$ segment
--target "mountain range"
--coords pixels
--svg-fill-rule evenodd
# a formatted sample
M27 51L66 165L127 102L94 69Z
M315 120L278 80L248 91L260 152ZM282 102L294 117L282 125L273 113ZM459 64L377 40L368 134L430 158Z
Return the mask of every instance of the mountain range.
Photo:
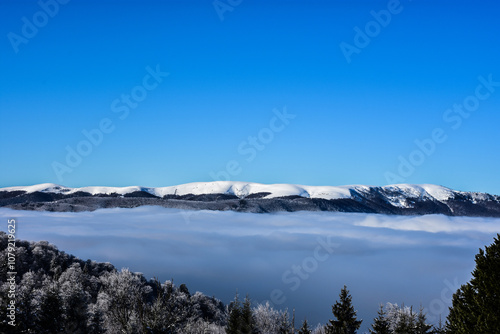
M378 187L361 185L339 186L307 186L287 184L265 184L230 181L217 181L213 182L200 182L157 188L136 186L124 187L93 187L71 188L49 183L35 185L0 188L0 207L6 207L18 210L34 210L67 212L90 211L102 208L112 208L116 207L129 208L145 205L157 205L170 208L194 210L228 210L259 213L287 211L321 211L354 212L406 215L441 214L452 216L467 216L500 217L500 196L485 193L457 191L441 186L426 184L421 185L401 184Z

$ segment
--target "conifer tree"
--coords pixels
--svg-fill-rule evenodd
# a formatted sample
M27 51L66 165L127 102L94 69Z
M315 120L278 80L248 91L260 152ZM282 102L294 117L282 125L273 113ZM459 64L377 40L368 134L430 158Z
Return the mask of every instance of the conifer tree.
M293 330L292 325L289 319L289 317L288 310L286 310L281 312L280 316L278 332L280 334L292 334Z
M372 325L372 329L368 329L371 334L390 334L390 326L389 322L386 317L386 313L384 312L383 305L380 305L377 318L374 319L374 323Z
M307 320L308 319L304 319L302 326L299 330L298 334L311 334L312 332L312 331L309 327Z
M432 333L435 334L446 334L446 329L442 322L441 316L440 316L438 325L437 326L433 326Z
M418 334L428 334L432 333L432 325L428 324L427 324L426 320L427 322L426 316L423 310L423 308L421 305L419 312L416 316L415 327L415 333Z
M251 308L251 302L249 296L247 295L241 309L241 315L240 324L241 322L240 328L240 332L244 334L249 334L253 333L255 328L254 321Z
M341 301L337 301L332 307L332 312L337 320L329 320L326 330L327 334L355 334L361 325L362 320L357 320L356 313L357 313L352 305L352 298L348 291L345 284L339 296Z
M238 293L236 293L234 301L230 303L228 308L229 314L228 321L226 327L226 334L240 334L239 329L240 331L241 321L242 310L241 303L238 297Z
M458 334L467 333L496 333L500 327L500 234L498 234L491 245L479 250L479 252L475 257L476 266L472 274L473 277L470 282L464 285L453 295L452 304L447 320L447 328L449 332Z
M413 312L413 308L411 307L410 306L409 310L402 305L402 306L399 311L399 316L398 320L394 329L394 334L414 334L415 326L415 316Z

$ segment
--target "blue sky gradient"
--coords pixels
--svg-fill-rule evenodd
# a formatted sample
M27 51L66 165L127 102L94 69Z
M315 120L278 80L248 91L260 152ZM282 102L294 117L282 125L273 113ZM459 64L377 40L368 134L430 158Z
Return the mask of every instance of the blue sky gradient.
M498 142L500 138L500 81L499 4L495 2L407 0L395 1L252 1L220 0L216 9L212 1L28 1L0 0L0 187L51 182L73 187L92 185L123 186L129 185L160 186L228 178L241 181L319 185L411 183L435 183L456 189L500 193ZM113 130L96 136L93 143L81 132L97 129L103 121ZM366 35L363 47L356 46L356 26ZM89 153L67 162L68 149ZM358 49L346 58L341 48L342 42ZM464 103L473 103L461 114L447 110ZM121 101L125 95L140 97L132 106ZM275 117L285 109L292 116L284 122ZM150 72L169 72L156 80ZM37 29L36 33L24 27L27 23ZM377 15L387 21L374 24ZM441 140L431 137L437 128ZM421 148L414 141L428 144Z

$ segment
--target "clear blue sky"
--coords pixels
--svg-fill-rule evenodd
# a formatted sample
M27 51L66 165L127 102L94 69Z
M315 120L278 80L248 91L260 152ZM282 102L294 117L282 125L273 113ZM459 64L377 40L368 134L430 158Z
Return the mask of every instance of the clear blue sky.
M368 184L377 186L392 183L387 173L404 183L435 183L461 190L483 191L500 194L499 176L500 104L500 6L497 2L401 0L399 5L393 1L305 1L221 0L217 11L212 1L96 1L70 0L67 4L47 5L45 11L36 1L0 0L0 187L52 182L74 187L90 185L124 186L128 185L165 186L220 178L229 171L231 180L318 185ZM106 132L89 142L82 132L97 129L104 120ZM296 117L284 124L272 110L284 110ZM67 148L91 154L67 161ZM447 109L468 102L468 115ZM414 140L434 140L423 153ZM154 78L147 75L157 69L170 74ZM346 59L341 47L357 47ZM431 138L434 130L441 128L440 143ZM141 101L129 100L130 107L121 99L131 94ZM370 13L383 11L378 24ZM494 82L486 88L478 77ZM401 168L401 157L409 162Z

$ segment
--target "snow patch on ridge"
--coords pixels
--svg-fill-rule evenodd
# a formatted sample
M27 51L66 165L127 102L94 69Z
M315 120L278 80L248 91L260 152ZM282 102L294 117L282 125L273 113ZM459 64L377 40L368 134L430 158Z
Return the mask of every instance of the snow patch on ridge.
M308 198L323 198L327 199L350 198L350 191L348 186L340 187L316 186L306 186L287 184L275 184L269 185L265 184L230 181L218 181L214 182L204 182L190 183L176 186L157 188L152 188L156 196L162 197L166 195L183 195L192 194L196 195L207 194L223 194L234 195L240 198L243 198L249 195L259 193L271 193L263 198L271 198L291 196L298 196Z
M40 184L29 186L19 186L0 188L0 191L24 191L28 193L37 192L42 192L61 193L65 193L69 192L72 188L67 188L56 184L50 183L42 183L44 184Z
M437 200L440 201L444 201L455 198L454 193L451 189L441 186L434 185L430 184L425 184L421 187L429 194Z
M414 206L408 200L414 198L423 201L435 200L440 201L445 201L451 198L454 198L454 191L445 187L429 184L418 185L408 184L398 184L394 185L388 185L381 188L396 195L385 195L389 202L389 203L397 207L404 208L410 208Z

